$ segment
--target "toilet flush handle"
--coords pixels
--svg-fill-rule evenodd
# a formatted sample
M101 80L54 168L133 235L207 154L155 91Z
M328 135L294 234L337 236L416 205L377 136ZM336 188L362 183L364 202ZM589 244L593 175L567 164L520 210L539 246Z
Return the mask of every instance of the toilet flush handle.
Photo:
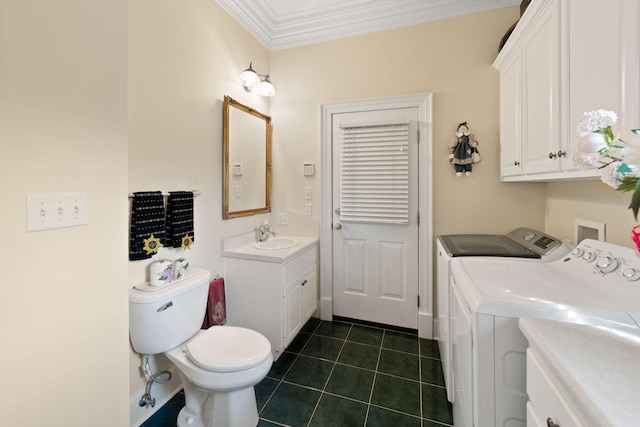
M158 307L157 312L162 312L169 308L173 306L173 302L171 301L169 301L169 302L163 305L159 308Z

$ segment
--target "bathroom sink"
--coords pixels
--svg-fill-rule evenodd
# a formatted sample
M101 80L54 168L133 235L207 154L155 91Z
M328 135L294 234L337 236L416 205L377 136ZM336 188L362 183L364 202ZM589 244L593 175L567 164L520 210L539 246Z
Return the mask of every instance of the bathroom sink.
M287 237L273 237L263 242L254 242L253 247L258 249L271 250L287 249L296 246L299 242L295 239Z

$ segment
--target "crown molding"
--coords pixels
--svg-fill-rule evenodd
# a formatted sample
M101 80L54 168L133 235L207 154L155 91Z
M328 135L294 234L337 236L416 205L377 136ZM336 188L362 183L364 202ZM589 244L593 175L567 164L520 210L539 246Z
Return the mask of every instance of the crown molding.
M270 50L277 50L384 30L509 7L520 4L520 0L361 0L311 2L296 0L217 0L215 1L266 47Z

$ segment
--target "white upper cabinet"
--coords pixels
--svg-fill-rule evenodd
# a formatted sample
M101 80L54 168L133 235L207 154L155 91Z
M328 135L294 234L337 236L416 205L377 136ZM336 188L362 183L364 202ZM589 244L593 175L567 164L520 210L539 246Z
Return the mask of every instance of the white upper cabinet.
M584 112L602 108L614 111L620 116L615 129L628 137L631 128L638 128L638 64L640 46L638 20L639 9L637 0L540 0L530 5L493 64L500 73L500 101L501 181L541 181L595 177L600 175L597 170L577 170L571 159L571 153L578 141L576 126Z

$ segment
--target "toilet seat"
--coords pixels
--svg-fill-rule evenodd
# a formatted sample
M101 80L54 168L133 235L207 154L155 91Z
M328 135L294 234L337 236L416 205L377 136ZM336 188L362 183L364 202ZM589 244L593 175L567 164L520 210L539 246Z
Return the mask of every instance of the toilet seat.
M196 366L209 371L230 372L249 369L262 363L270 354L271 346L267 338L255 331L241 327L225 326L213 326L198 335L186 345L186 353Z

